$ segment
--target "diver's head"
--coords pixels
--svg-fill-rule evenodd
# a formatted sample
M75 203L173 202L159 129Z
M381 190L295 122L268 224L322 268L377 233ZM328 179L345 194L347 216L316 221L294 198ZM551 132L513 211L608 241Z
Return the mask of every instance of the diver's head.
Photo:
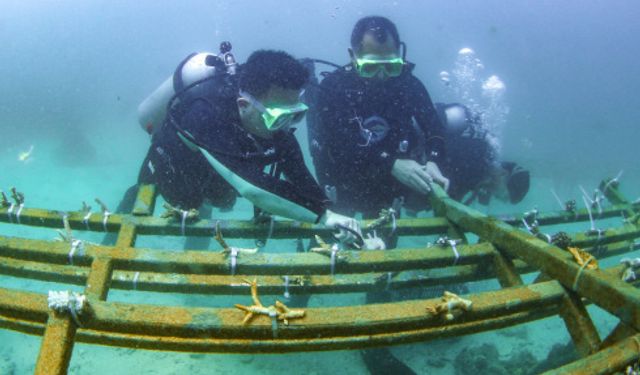
M458 104L447 105L444 109L444 114L445 116L447 129L450 129L454 131L460 130L461 131L466 127L468 123L467 108L462 105Z
M289 54L281 51L260 50L253 53L241 67L239 75L239 86L240 92L237 100L237 104L242 125L249 132L262 138L271 138L276 131L286 129L303 119L308 107L299 100L308 78L308 73L305 67Z
M448 134L460 135L470 126L480 121L479 116L474 114L469 108L461 104L457 103L444 104L442 103L436 103L435 105L439 116Z
M386 18L378 16L369 16L359 20L354 27L351 37L351 46L348 50L352 61L353 67L360 76L367 79L385 80L392 77L397 77L402 73L405 63L401 51L401 44L398 32L395 24Z

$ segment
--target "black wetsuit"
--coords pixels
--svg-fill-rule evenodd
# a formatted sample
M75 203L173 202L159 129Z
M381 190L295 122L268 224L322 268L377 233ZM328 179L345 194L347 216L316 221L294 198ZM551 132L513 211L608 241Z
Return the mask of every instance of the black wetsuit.
M478 194L490 194L481 191L482 182L488 178L496 159L495 150L489 141L487 129L483 129L478 119L470 120L460 129L452 129L445 126L445 159L440 167L442 172L450 181L448 195L454 199L460 201L471 191L474 197ZM442 103L435 103L436 109L443 123L446 124L444 110L446 105Z
M214 206L228 208L233 206L238 193L214 168L205 158L201 152L192 150L177 135L178 128L192 135L197 144L208 151L214 158L237 176L249 183L315 213L320 217L326 210L327 200L322 191L304 164L300 147L291 131L276 133L271 141L250 135L241 125L236 103L238 88L235 78L225 74L200 84L180 97L180 104L173 108L163 126L154 136L140 178L141 182L157 184L159 191L168 202L186 209L199 207L206 198Z
M427 91L420 81L411 74L413 66L408 66L400 76L382 81L362 78L348 65L327 75L321 83L308 117L310 149L319 182L324 187L335 187L337 200L334 209L339 212L350 214L356 211L362 212L367 216L376 216L380 209L390 207L394 199L412 193L391 175L392 166L397 159L411 159L423 163L430 160L439 164L443 159L443 129Z

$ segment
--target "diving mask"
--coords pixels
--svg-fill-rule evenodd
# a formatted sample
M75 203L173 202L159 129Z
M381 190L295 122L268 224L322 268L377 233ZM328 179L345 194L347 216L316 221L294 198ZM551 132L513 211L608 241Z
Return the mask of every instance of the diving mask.
M355 58L355 67L359 75L364 78L371 78L376 76L382 71L387 77L397 77L402 73L405 62L402 57L395 57L397 58L385 59Z
M267 129L271 131L275 131L283 129L292 125L302 120L308 110L308 106L301 102L289 106L267 107L250 94L241 90L240 95L251 102L254 107L260 112L264 123Z

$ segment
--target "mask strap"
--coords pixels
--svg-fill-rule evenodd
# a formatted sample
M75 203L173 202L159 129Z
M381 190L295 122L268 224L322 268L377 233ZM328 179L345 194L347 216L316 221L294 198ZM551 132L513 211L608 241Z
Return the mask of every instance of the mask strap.
M406 43L402 42L400 42L400 46L402 49L402 57L403 61L406 61L406 56L407 50Z

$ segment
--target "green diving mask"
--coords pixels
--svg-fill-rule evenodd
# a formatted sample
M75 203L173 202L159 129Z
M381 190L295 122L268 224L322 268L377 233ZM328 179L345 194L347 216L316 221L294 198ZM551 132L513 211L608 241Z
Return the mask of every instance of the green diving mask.
M366 78L371 78L376 76L382 71L387 77L397 77L402 73L405 62L400 56L395 58L387 59L378 59L356 58L355 63L356 70L361 77Z
M240 95L251 102L254 107L260 111L265 125L268 130L273 131L281 130L294 124L302 120L308 110L308 106L301 102L289 106L267 107L250 94L241 90Z

